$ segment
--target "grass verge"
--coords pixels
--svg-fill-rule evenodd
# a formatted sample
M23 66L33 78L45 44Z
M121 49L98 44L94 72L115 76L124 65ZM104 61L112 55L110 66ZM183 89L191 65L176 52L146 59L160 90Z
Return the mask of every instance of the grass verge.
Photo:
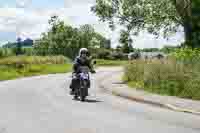
M50 74L61 73L66 73L71 71L71 64L32 64L30 65L26 65L22 67L18 68L12 66L8 66L4 65L3 67L1 64L0 69L0 80L9 80L18 78L23 77L33 76L40 75Z
M71 71L72 66L70 60L67 58L63 56L11 56L9 57L1 58L0 61L0 80L6 80L15 79L21 77L33 76L38 75L50 74L61 73L65 73Z
M137 60L132 62L125 67L125 70L123 80L128 83L128 84L131 88L135 88L142 89L149 92L156 93L162 95L167 95L196 100L200 100L200 65L197 61L197 63L190 64L171 59L165 60L151 60L147 61L141 60Z

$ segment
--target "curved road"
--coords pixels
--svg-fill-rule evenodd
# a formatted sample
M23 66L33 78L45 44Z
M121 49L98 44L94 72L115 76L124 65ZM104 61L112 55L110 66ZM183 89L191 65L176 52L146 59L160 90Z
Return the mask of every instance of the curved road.
M90 90L90 95L87 102L82 103L82 102L73 100L69 93L68 87L70 82L70 74L61 74L32 77L0 82L0 133L131 133L135 132L140 133L200 133L200 117L190 114L175 112L169 110L156 107L131 101L107 94L102 88L99 87L99 83L109 78L114 73L120 72L121 68L100 68L95 75L92 76L92 87Z

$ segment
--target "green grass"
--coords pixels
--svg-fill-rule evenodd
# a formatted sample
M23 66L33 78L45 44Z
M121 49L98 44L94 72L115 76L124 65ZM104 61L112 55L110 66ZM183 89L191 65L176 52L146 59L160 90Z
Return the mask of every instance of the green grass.
M108 60L100 59L95 60L97 61L97 66L122 66L127 64L128 62L128 61L114 60Z
M141 82L137 81L139 82L131 81L129 83L128 81L128 86L132 88L140 89L144 88L144 86L143 82L139 81Z
M24 77L31 76L47 74L64 73L71 71L72 65L71 66L71 61L67 58L63 56L9 56L11 57L6 57L1 59L0 62L0 80L6 80L15 79L20 77Z
M22 68L18 68L11 66L1 66L0 69L0 80L9 80L18 78L23 77L34 76L39 75L52 74L61 73L65 73L70 72L72 67L71 64L36 64L32 65L26 65Z
M148 60L150 61L138 60L134 61L127 65L126 64L123 80L132 88L138 88L152 93L156 93L162 95L166 95L175 96L183 98L193 99L196 100L200 100L200 65L197 61L197 63L190 64L174 60L174 59L167 59L165 60Z
M67 58L63 56L9 56L11 57L7 57L0 59L0 65L14 65L29 64L60 64L69 63L71 62L70 59Z
M0 80L7 80L16 78L20 77L20 74L14 69L9 68L6 66L0 66Z

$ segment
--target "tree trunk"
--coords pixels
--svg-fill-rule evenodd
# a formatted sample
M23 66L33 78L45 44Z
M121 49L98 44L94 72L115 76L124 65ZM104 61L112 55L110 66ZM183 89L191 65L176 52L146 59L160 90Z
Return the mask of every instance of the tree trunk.
M200 4L199 0L193 0L192 3L191 14L192 12L192 19L191 17L192 21L192 39L193 47L200 48Z
M183 26L184 26L185 40L185 46L191 46L192 44L191 45L192 41L192 27L190 23L191 22L185 21Z
M197 22L192 22L192 24L191 24L187 22L185 22L184 25L185 39L185 43L186 45L191 47L194 48L200 48L200 26L199 26L195 24Z
M200 48L200 10L199 6L200 8L200 3L196 1L199 1L197 0L193 0L190 8L190 6L188 7L189 9L187 14L182 17L184 21L183 28L184 26L185 38L186 42L185 43L186 45L191 47L194 48Z

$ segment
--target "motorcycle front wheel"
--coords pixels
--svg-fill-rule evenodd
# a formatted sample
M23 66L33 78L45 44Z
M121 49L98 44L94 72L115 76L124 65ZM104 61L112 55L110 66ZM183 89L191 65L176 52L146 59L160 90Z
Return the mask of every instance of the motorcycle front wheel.
M81 101L84 102L86 97L85 96L81 96Z

